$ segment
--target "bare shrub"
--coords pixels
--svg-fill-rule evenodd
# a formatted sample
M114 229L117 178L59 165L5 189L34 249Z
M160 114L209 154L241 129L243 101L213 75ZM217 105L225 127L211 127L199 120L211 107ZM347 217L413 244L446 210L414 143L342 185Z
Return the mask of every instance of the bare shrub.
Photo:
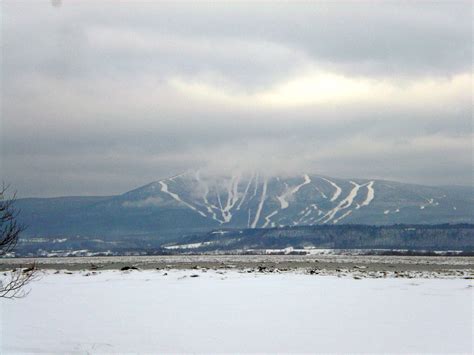
M13 250L17 244L20 234L24 229L23 225L19 224L17 218L19 211L14 208L16 193L9 197L5 196L9 187L3 184L0 190L0 258ZM13 298L24 297L28 293L23 287L37 277L36 268L34 264L26 268L13 270L10 274L4 273L5 278L0 281L0 298Z

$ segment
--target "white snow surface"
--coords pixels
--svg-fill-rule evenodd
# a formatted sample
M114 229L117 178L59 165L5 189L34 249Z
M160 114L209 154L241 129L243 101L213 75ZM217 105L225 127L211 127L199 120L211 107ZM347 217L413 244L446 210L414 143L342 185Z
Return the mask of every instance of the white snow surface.
M195 270L171 271L165 276L163 271L150 270L129 272L107 271L87 277L79 272L70 275L49 273L31 285L31 292L26 298L14 300L0 300L0 354L33 353L63 354L108 353L324 353L472 353L472 306L473 288L470 280L458 279L368 279L356 280L347 277L317 276L293 273L273 274L251 274L234 271L220 273L213 271L203 272ZM192 273L200 276L191 278Z
M253 179L253 175L252 175L248 182L243 195L237 207L237 210L240 210L241 207L246 198L249 189Z
M342 210L349 208L352 204L359 190L363 185L360 185L353 181L349 181L353 186L353 187L347 197L342 200L337 206L328 212L320 219L325 223L329 222L329 221L333 220L333 223L336 223L350 214L347 210L340 218L334 219L337 213Z
M322 177L320 178L324 180L333 186L336 190L333 195L331 199L329 200L332 202L336 200L340 195L342 191L342 190L337 184L330 180Z
M277 196L277 198L280 203L281 209L285 209L289 207L289 204L288 199L299 191L301 187L310 183L311 183L311 180L308 174L303 175L304 181L300 184L294 187L288 189L283 195Z
M264 180L262 193L261 197L255 216L254 220L251 226L251 228L256 228L258 222L260 218L261 210L262 212L263 205L265 201L267 188L267 180Z
M196 243L193 243L176 245L166 246L163 248L171 250L182 249L193 249L198 248L202 246L211 244L211 242L200 242Z
M263 226L261 227L266 228L271 222L270 218L277 214L278 212L278 210L276 210L272 212L267 216L265 218L265 222Z
M361 204L359 208L364 206L368 206L374 198L375 196L375 192L373 188L374 182L375 181L370 181L367 185L366 183L367 190L367 194L366 198Z
M206 217L206 214L196 208L190 204L184 201L180 198L178 194L174 193L169 191L168 186L164 181L159 181L159 182L161 186L161 191L169 195L177 201L184 204L185 205L191 209L199 213L201 216Z

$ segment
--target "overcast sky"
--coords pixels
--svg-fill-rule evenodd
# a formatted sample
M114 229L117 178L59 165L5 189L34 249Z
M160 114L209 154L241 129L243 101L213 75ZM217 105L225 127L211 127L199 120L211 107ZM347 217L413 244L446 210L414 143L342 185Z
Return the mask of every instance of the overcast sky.
M1 178L11 183L21 196L104 195L119 193L188 169L203 168L219 171L258 169L269 174L318 173L338 177L379 178L426 184L472 184L472 1L414 2L260 2L231 3L124 1L5 1L1 1L2 47Z

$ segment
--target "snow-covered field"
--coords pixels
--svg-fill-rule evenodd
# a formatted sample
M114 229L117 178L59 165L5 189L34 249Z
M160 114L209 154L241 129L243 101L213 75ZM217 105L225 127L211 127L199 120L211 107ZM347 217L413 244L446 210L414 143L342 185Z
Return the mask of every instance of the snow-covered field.
M129 272L107 271L86 277L80 272L69 274L49 272L31 286L31 293L24 299L0 301L0 353L116 353L158 353L277 352L344 353L348 352L469 353L473 351L473 288L470 280L458 279L369 279L355 280L351 277L315 276L295 273L275 274L186 270L164 271L149 270Z

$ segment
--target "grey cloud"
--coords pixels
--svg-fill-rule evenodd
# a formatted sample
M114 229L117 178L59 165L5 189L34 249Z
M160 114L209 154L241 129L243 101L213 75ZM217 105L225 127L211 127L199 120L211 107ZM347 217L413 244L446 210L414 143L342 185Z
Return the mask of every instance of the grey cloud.
M140 65L156 69L160 72L217 70L226 75L232 75L248 84L259 80L269 72L277 76L291 68L289 61L299 56L275 55L264 66L258 59L259 55L265 56L269 48L261 48L260 54L254 52L242 53L242 48L237 47L227 55L235 60L215 56L168 50L159 52L155 57L132 50L124 45L121 53L97 49L92 51L86 34L98 26L118 35L128 30L140 34L156 34L156 42L167 36L203 40L218 53L220 48L229 42L260 43L307 55L315 62L335 67L350 73L386 75L434 74L447 75L470 69L472 35L471 33L472 5L470 1L450 3L332 3L328 2L287 4L273 4L270 8L265 4L202 4L145 3L139 4L123 3L119 6L109 3L93 4L65 4L59 10L40 4L6 2L4 37L6 48L22 48L20 55L11 54L13 64L17 62L31 66L30 54L35 57L35 68L69 74L91 72L95 66L99 70L137 70ZM33 6L35 16L22 14ZM302 65L296 59L294 66Z
M12 182L23 195L108 194L123 192L136 186L192 168L205 167L212 170L244 168L280 173L303 170L337 176L386 178L431 184L472 184L472 102L468 92L443 100L427 97L422 102L378 104L366 103L305 105L284 107L235 104L197 99L177 91L169 84L172 78L183 78L186 82L211 84L223 92L237 95L251 95L274 87L304 73L307 67L322 68L353 79L367 78L378 83L390 82L402 89L409 84L452 77L461 73L470 73L472 56L471 2L439 3L343 3L215 4L150 3L62 2L62 7L52 7L49 3L3 1L3 26L1 166L0 177Z

